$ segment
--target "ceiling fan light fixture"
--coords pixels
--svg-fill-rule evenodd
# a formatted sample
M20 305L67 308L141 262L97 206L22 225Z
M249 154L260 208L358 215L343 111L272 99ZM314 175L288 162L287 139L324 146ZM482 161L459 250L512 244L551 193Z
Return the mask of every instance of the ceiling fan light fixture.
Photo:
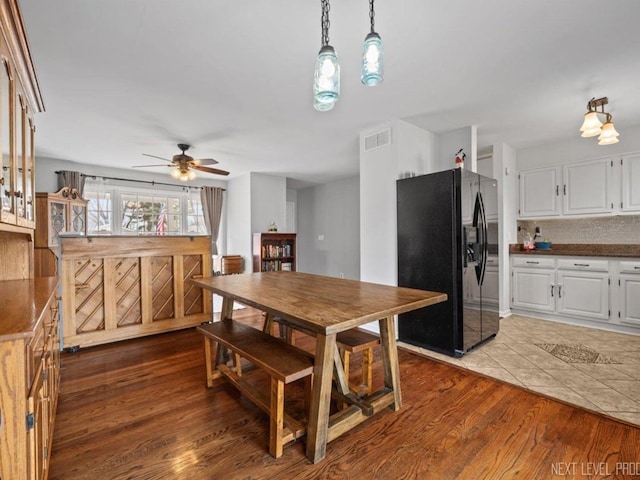
M170 174L171 177L177 180L180 179L181 172L179 168L176 167L171 169Z

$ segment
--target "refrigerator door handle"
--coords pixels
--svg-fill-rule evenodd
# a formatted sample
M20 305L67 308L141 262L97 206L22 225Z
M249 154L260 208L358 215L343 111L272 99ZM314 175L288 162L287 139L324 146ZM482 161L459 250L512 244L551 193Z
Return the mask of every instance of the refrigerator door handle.
M487 252L488 248L487 241L487 225L483 199L482 200L482 195L479 191L476 195L476 199L474 211L474 226L478 227L479 247L480 251L479 252L478 264L476 267L476 277L479 286L483 285L487 261Z

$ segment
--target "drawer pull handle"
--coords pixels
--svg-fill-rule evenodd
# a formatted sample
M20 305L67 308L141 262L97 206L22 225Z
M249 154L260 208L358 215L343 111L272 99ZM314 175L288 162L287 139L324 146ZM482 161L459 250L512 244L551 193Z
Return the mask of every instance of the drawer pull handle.
M539 261L526 261L527 264L539 264Z
M90 288L90 285L86 283L82 283L84 284L75 284L75 288L76 290L80 290Z
M591 264L575 263L574 262L574 266L587 267L591 266L589 265Z
M640 270L640 266L634 266L635 271L636 270Z

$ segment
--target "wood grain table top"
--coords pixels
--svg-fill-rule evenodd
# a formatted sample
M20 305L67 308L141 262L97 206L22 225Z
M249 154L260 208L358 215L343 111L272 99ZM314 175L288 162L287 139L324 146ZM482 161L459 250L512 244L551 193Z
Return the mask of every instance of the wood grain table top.
M327 335L342 331L392 315L398 314L446 301L447 295L442 293L349 280L297 272L280 271L248 274L229 275L187 280L192 284L252 307L278 315L320 334Z

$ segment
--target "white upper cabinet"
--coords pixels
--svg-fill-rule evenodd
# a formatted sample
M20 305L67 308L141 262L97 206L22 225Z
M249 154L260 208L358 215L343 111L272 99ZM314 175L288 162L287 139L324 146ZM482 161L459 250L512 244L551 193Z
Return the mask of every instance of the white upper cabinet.
M562 183L561 178L562 172L561 167L552 167L523 171L519 173L519 217L533 217L556 216L561 214L561 193Z
M640 211L640 152L627 155L572 163L556 166L519 171L519 218L539 218L576 215L585 216L589 215L636 214Z
M611 177L612 163L610 159L596 160L564 165L563 170L563 213L568 215L579 214L587 214L608 213L613 211L613 204L611 200Z
M640 211L640 153L623 156L621 160L622 170L622 193L621 210L624 212L635 212Z

